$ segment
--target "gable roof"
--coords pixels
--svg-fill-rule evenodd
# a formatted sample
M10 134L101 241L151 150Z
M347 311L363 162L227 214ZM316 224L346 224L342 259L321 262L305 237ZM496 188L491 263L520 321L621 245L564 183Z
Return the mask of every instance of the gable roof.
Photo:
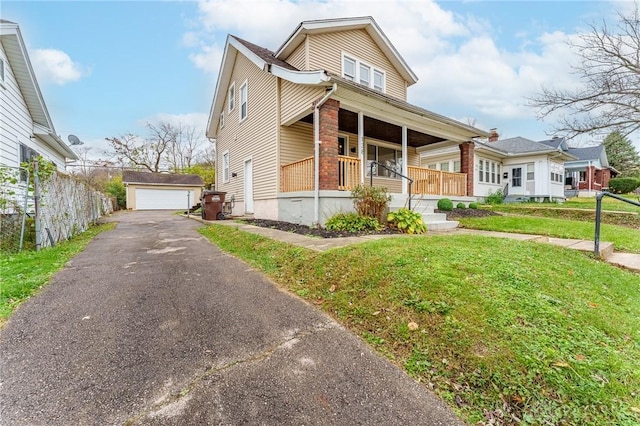
M123 183L130 183L156 185L167 185L190 186L202 186L203 182L200 176L192 174L179 174L157 173L124 170L123 172L122 179Z
M285 59L304 41L306 35L311 34L320 34L330 32L364 29L388 58L409 85L415 84L418 80L417 76L409 67L405 61L389 40L373 18L369 16L360 17L342 18L315 20L304 21L299 24L293 32L275 53L276 58Z
M604 151L604 145L600 144L595 146L575 148L569 148L567 151L576 157L577 161L591 161L602 160L602 156ZM602 165L608 166L608 161L605 162L607 163ZM605 154L605 160L606 158L606 152Z
M489 137L488 132L469 126L457 121L375 91L331 73L321 69L312 71L299 70L277 57L277 54L267 49L232 35L228 35L223 55L222 62L210 111L205 135L210 138L215 138L217 134L220 115L224 108L224 101L238 52L243 55L260 69L275 76L297 84L329 87L333 84L361 93L370 98L374 98L378 101L401 109L406 112L434 121L444 123L455 128L455 132L469 139L477 137ZM372 18L361 18L374 23ZM326 22L324 21L305 21L309 22ZM330 20L334 21L346 21L344 20Z
M20 29L18 24L7 20L0 20L0 41L7 57L10 66L28 110L34 124L34 134L66 158L77 159L76 155L60 138L56 133L30 61Z

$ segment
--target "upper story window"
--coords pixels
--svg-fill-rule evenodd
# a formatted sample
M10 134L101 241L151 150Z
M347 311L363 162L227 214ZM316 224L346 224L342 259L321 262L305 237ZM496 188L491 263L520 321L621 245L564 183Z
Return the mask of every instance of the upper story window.
M247 81L245 81L240 88L240 121L242 121L247 118L248 111L247 92Z
M356 77L356 61L344 55L343 60L343 77L352 81L355 81Z
M235 106L235 81L230 87L228 93L228 111L231 112L234 110Z
M370 88L383 92L385 91L385 76L384 71L375 68L368 64L364 63L358 59L348 56L343 54L342 69L342 76L346 79L357 82Z

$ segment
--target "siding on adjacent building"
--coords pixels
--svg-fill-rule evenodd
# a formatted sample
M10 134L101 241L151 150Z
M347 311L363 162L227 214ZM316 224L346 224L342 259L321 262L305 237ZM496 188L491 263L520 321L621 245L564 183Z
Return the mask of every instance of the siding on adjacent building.
M4 87L0 84L0 95L3 99L0 103L0 164L13 167L20 166L20 144L24 144L37 152L45 158L55 163L59 170L65 170L65 158L37 138L30 138L33 134L33 121L9 63L3 47L0 42L0 57L5 63L5 74Z
M229 114L228 107L228 88L221 88L225 93L224 111L225 117L225 127L219 130L217 142L217 153L219 168L217 175L217 190L227 192L227 201L234 195L236 202L234 213L244 212L244 187L245 161L251 158L253 167L253 184L254 200L261 200L275 197L277 190L277 181L275 173L277 169L277 152L276 148L278 115L277 110L277 78L264 72L242 55L237 54L230 85L235 81L235 109ZM240 89L246 79L248 84L247 107L247 118L241 123L239 122L240 102ZM228 183L223 182L222 158L225 151L229 151L230 173L237 173L237 177L231 177Z
M385 72L386 88L386 94L406 101L406 82L388 59L365 30L353 30L313 35L309 35L309 69L323 69L342 76L342 52Z
M308 86L292 83L286 80L282 80L281 85L281 123L290 123L299 119L305 116L313 111L313 102L322 97L325 92L323 87Z

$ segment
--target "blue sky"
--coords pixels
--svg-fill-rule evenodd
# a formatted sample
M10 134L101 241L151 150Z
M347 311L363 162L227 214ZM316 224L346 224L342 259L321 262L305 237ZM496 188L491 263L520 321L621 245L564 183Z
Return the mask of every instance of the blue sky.
M372 15L419 78L419 83L409 89L409 102L485 129L496 127L503 137L521 136L538 140L546 137L553 122L539 122L524 100L542 84L570 87L576 82L569 75L570 57L564 39L585 30L588 23L611 18L615 10L631 7L631 2L566 1L562 2L478 1L405 1L281 0L245 1L241 0L164 2L150 1L4 1L0 2L0 16L20 25L46 103L58 133L66 140L68 134L76 134L98 155L106 137L118 136L128 132L141 133L144 122L162 119L191 123L204 128L212 99L226 35L231 33L275 51L301 20L345 16Z

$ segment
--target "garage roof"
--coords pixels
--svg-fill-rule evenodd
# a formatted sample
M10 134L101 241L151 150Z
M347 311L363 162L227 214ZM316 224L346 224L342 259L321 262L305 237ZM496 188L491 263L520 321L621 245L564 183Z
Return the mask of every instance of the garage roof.
M200 176L192 174L179 174L159 173L130 171L124 171L122 178L123 183L147 184L154 185L172 185L195 186L203 186L203 182Z

